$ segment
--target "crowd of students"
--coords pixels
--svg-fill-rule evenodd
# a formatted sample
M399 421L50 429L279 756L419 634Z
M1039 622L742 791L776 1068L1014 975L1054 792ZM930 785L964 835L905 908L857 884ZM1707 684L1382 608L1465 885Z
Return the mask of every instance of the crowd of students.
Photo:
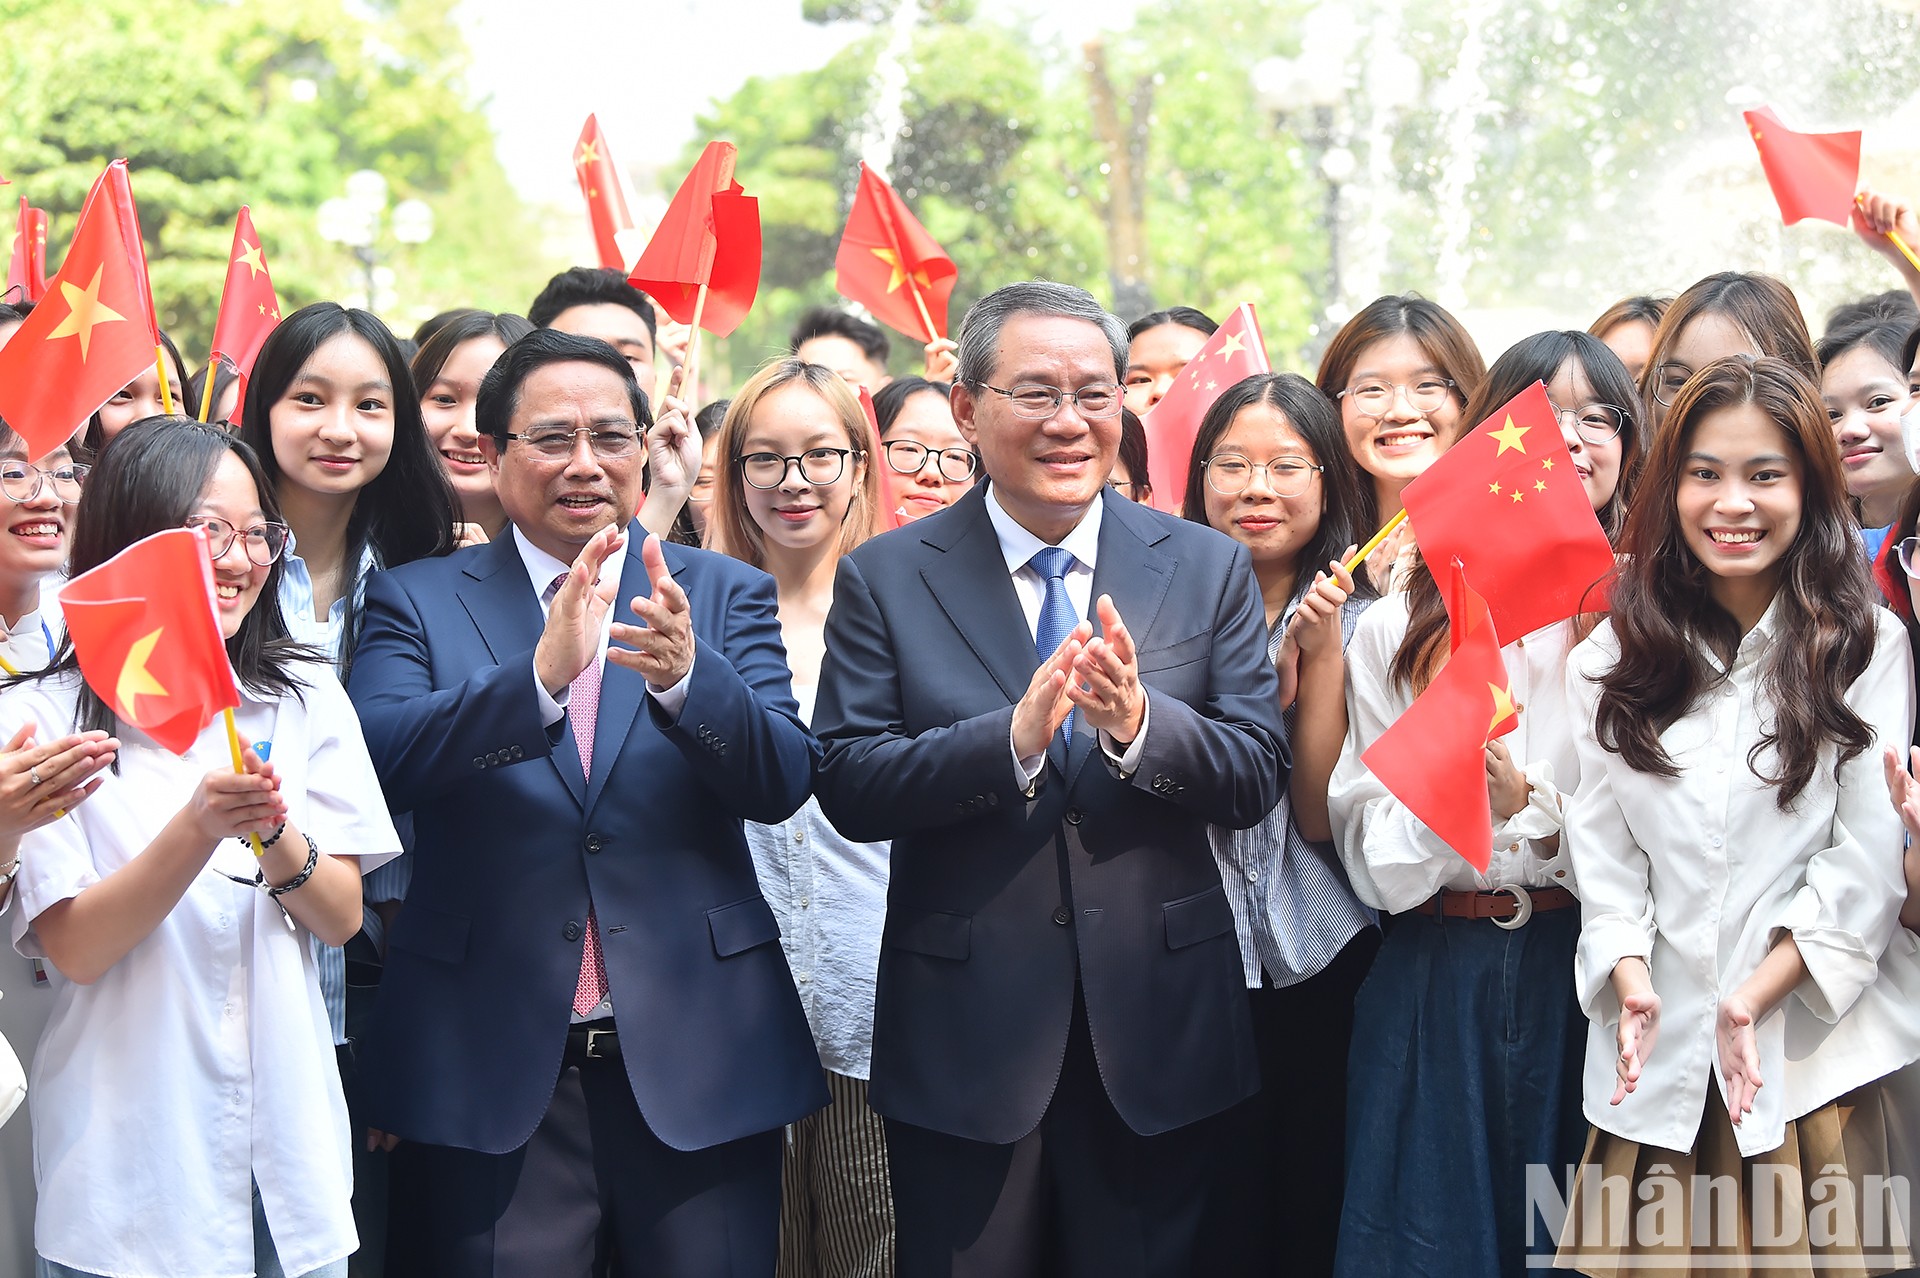
M1731 271L1607 307L1588 332L1539 332L1487 362L1468 329L1432 300L1382 296L1341 327L1312 375L1264 373L1223 389L1200 425L1177 518L1217 533L1257 595L1285 761L1265 814L1207 830L1236 945L1259 1086L1224 1112L1185 1247L1137 1256L1138 1273L1512 1276L1544 1263L1605 1275L1733 1256L1719 1272L1894 1272L1915 1264L1908 1237L1864 1237L1860 1221L1910 1219L1920 1167L1920 853L1913 654L1920 649L1920 492L1901 417L1920 400L1920 310L1900 292L1840 308L1817 343L1787 285ZM110 399L62 448L36 458L0 427L0 654L12 676L0 700L0 878L13 946L0 971L28 1089L37 1206L31 1248L41 1275L468 1273L414 1235L426 1165L368 1111L363 1035L378 1012L389 935L444 940L445 918L409 900L414 875L451 873L415 847L412 775L387 743L394 708L355 677L374 581L425 560L468 564L521 532L502 469L508 447L645 469L631 548L671 608L655 539L727 556L767 575L797 723L861 710L847 685L823 698L861 549L874 539L950 538L968 496L999 481L966 402L1022 394L976 374L1006 352L933 342L920 376L889 377L890 343L872 323L823 308L729 398L699 405L676 364L686 339L616 272L570 269L519 315L449 311L405 341L369 312L316 302L279 323L243 384L222 367L189 374L167 343L181 415L164 416L153 370ZM1450 652L1442 591L1409 523L1349 573L1343 561L1402 505L1402 490L1489 412L1542 381L1583 488L1619 559L1608 613L1554 623L1502 649L1520 726L1484 747L1494 840L1484 874L1440 840L1369 769L1364 753L1432 681ZM780 1140L779 1274L935 1272L896 1216L889 1160L900 1115L868 1091L888 965L946 955L937 944L891 958L890 842L918 829L829 816L852 784L842 775L767 820L737 819L827 1086ZM89 689L61 632L58 587L154 531L206 529L223 634L244 692L245 770L236 774L217 726L182 759L159 749ZM1117 424L1098 503L1148 499L1146 414L1216 326L1180 305L1135 320L1111 375L1053 388L1053 415ZM495 368L538 329L601 340L622 356L641 397L634 422L508 433L523 386ZM610 535L594 536L531 621L583 607L610 670L630 628L592 618ZM646 1249L609 1209L586 1256L502 1259L499 1273L641 1272ZM1756 1217L1820 1214L1820 1176L1845 1187L1844 1227L1761 1237ZM473 767L544 767L503 736ZM1637 1208L1673 1182L1682 1198L1649 1236ZM540 693L572 725L583 693L571 675ZM687 695L648 679L652 716L668 724ZM1869 220L1920 232L1904 205L1873 196ZM1052 588L1035 577L1028 635L1045 636ZM610 905L581 899L596 962ZM1125 777L1128 744L1101 727L1096 748ZM574 1002L574 1029L608 1012L605 991ZM574 769L595 776L591 718ZM971 951L997 944L982 914ZM188 420L210 393L214 426Z

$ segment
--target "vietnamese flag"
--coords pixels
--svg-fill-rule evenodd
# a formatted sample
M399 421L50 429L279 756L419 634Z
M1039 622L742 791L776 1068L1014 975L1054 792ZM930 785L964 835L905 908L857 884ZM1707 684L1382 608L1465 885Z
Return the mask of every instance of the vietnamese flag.
M702 328L722 338L732 333L750 310L757 292L761 263L761 230L757 200L745 194L733 175L738 150L731 142L711 141L681 186L629 276L629 283L646 293L678 323L693 325L697 307ZM702 285L706 291L704 307L698 306Z
M1860 164L1861 132L1800 133L1785 126L1769 106L1742 112L1785 224L1790 225L1809 217L1847 226L1853 213Z
M1225 389L1250 376L1272 371L1252 303L1239 306L1186 365L1164 396L1142 419L1148 442L1149 478L1154 508L1176 514L1185 495L1193 446L1206 411Z
M883 519L887 530L897 529L903 521L904 509L895 492L895 474L887 461L872 396L867 387L860 385L857 389L859 400L869 426L872 445L871 463L877 467L883 506Z
M240 705L239 691L220 630L205 534L181 527L148 536L97 567L74 578L58 595L82 674L93 691L122 719L177 755L184 755L216 713Z
M1487 742L1512 730L1518 722L1509 680L1486 601L1468 584L1459 559L1453 558L1438 576L1452 621L1452 651L1446 663L1416 699L1361 755L1366 766L1427 828L1483 874L1489 865L1493 832L1484 750Z
M587 207L591 228L602 267L625 271L628 265L619 241L621 235L634 229L617 170L613 162L605 135L594 114L589 114L574 150L573 164Z
M263 343L281 317L259 237L253 228L248 207L243 205L237 214L234 240L210 351L210 361L223 359L233 367L239 382L238 403L244 405L246 384ZM239 408L233 424L238 425Z
M0 416L24 438L29 456L37 457L66 443L90 415L155 361L158 342L144 258L124 160L115 160L95 184L86 201L65 260L42 301L0 352Z
M1543 386L1537 381L1465 436L1405 487L1402 497L1423 557L1430 566L1458 558L1485 600L1501 643L1510 643L1543 626L1583 612L1605 609L1605 583L1615 567L1613 552L1580 481Z
M868 309L878 321L928 343L947 336L950 300L958 270L952 260L912 214L895 190L862 162L856 193L835 259L837 291Z
M31 207L24 196L20 200L16 232L13 240L4 297L19 292L8 300L36 303L46 294L45 252L49 219L45 211Z

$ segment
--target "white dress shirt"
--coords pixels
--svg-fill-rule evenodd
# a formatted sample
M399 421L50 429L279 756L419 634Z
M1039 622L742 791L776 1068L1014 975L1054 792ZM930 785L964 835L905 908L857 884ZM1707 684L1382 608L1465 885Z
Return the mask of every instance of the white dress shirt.
M1441 890L1481 891L1510 886L1576 888L1564 848L1543 855L1541 842L1560 832L1564 800L1555 780L1573 775L1574 746L1564 684L1564 663L1573 638L1570 621L1546 626L1501 649L1514 701L1522 707L1517 727L1501 739L1530 784L1529 803L1511 818L1494 823L1494 843L1484 876L1415 817L1366 766L1360 756L1414 702L1412 691L1392 679L1391 666L1409 624L1408 595L1396 592L1381 599L1362 616L1347 652L1348 735L1329 783L1329 807L1335 838L1355 893L1365 903L1388 913L1404 913Z
M52 664L53 656L64 627L56 591L65 581L57 577L48 580L37 608L17 621L0 636L0 656L18 672L27 672L41 670Z
M1600 746L1593 731L1601 675L1619 651L1609 622L1570 657L1568 682L1579 724L1577 791L1568 811L1568 844L1582 884L1583 924L1576 962L1577 996L1591 1019L1584 1084L1586 1117L1597 1127L1640 1143L1681 1151L1692 1149L1709 1087L1719 1085L1715 1029L1719 1000L1745 982L1783 932L1793 935L1809 976L1755 1027L1763 1085L1735 1135L1742 1155L1750 1158L1783 1144L1785 1124L1920 1057L1920 944L1896 920L1905 897L1903 824L1889 801L1880 753L1888 742L1905 744L1913 722L1914 682L1902 623L1878 607L1863 621L1876 627L1874 657L1844 699L1875 733L1874 744L1838 767L1831 744L1793 807L1784 811L1748 761L1771 711L1758 684L1766 650L1776 635L1778 599L1737 648L1730 672L1659 738L1681 775L1669 778L1640 773ZM1613 1107L1619 1007L1609 978L1618 960L1645 957L1661 1004L1659 1033L1635 1092ZM1772 752L1764 752L1759 768L1773 770Z
M1056 544L1075 558L1062 583L1079 620L1088 620L1093 605L1092 590L1105 497L1096 497L1078 525L1057 543L1047 543L1022 526L1002 507L990 485L984 502L1031 635L1037 640L1039 620L1044 604L1047 578L1028 563L1038 551ZM1105 730L1097 734L1101 749L1122 777L1130 776L1138 765L1147 733L1148 711L1144 704L1140 730L1124 750ZM1044 766L1045 752L1027 757L1013 756L1016 778L1022 789L1029 788ZM1084 718L1076 713L1076 726Z
M83 1271L137 1277L186 1274L236 1278L254 1272L250 1184L257 1182L278 1254L288 1273L306 1273L354 1251L348 1118L308 934L251 882L258 864L244 844L226 838L156 928L90 986L56 977L55 1003L30 1074L37 1185L36 1248L48 1259ZM119 774L105 772L99 791L65 818L25 835L13 942L21 954L45 956L33 923L48 907L77 895L142 855L208 772L231 767L225 729L216 719L179 758L131 726L120 726ZM304 699L246 700L236 714L243 735L275 744L272 757L293 820L326 855L358 858L363 873L401 851L351 705L328 667L303 662ZM71 730L79 680L72 674L13 688L0 697L0 731L33 721L42 740Z

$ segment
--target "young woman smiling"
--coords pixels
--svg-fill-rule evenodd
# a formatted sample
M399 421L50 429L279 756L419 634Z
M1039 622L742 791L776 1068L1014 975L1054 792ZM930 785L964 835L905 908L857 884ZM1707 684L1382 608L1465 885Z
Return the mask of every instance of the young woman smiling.
M507 523L494 490L492 474L479 447L474 415L480 382L508 345L534 330L530 321L516 315L464 310L447 320L420 348L411 365L413 384L417 387L424 426L456 495L459 519L464 525L461 540L467 543L492 539Z
M1815 347L1821 370L1820 395L1839 447L1848 491L1857 506L1863 546L1870 561L1879 556L1904 495L1914 479L1902 435L1901 416L1910 403L1908 368L1902 347L1916 326L1912 317L1896 320L1870 318L1850 323L1828 332Z

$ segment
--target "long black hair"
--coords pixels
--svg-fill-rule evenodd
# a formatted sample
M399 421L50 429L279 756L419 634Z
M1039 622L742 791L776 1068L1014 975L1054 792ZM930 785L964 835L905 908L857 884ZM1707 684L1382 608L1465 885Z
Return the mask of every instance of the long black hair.
M268 521L282 520L262 462L252 448L227 431L178 415L146 418L121 432L93 466L76 511L70 566L75 576L97 567L146 536L185 525L224 457L232 453L247 469L258 491L260 508ZM257 698L302 697L302 684L293 669L294 662L319 659L316 651L292 640L277 597L285 558L271 565L260 594L225 648L242 687ZM119 731L118 715L82 680L76 706L75 730ZM78 670L78 663L70 639L63 637L51 667L21 676L23 682Z

